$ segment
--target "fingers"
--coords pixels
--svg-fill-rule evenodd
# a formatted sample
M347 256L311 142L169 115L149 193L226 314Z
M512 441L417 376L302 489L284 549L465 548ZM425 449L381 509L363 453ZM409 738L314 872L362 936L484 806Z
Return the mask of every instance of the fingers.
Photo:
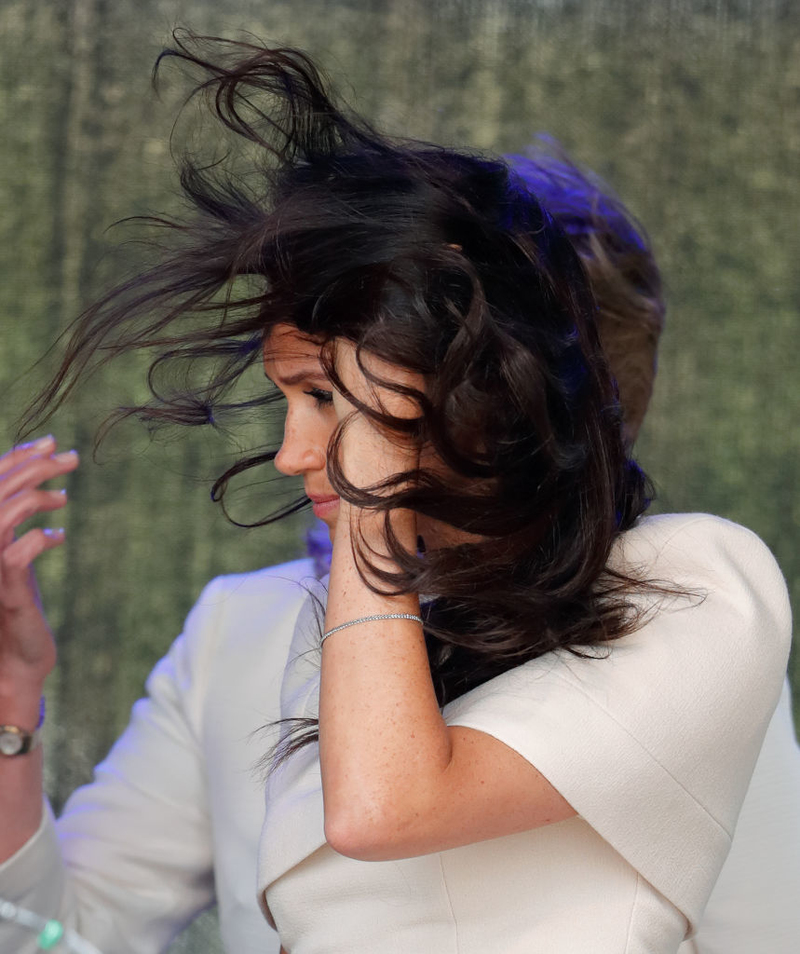
M60 509L67 502L64 491L41 489L40 484L73 471L78 465L78 455L73 451L65 453L56 453L56 443L52 435L13 449L0 457L0 550L4 551L14 543L15 531L20 524L36 514Z
M66 492L61 490L41 490L27 488L0 505L0 546L3 550L12 544L14 537L14 532L18 526L36 514L56 510L65 506L67 502Z
M31 442L16 446L0 457L0 477L19 464L32 457L47 453L51 453L55 450L56 442L51 434Z
M0 603L8 610L28 605L31 601L31 564L41 553L59 546L65 539L64 529L53 530L36 528L29 531L0 552L0 574L3 584L0 590ZM34 586L34 602L36 602L36 591Z
M77 467L79 461L77 452L55 453L55 442L51 439L44 439L45 443L37 448L36 444L29 445L25 448L16 448L0 458L0 503L10 498L22 490L32 488L46 481L70 472Z
M39 513L57 510L65 506L67 499L66 490L43 490L26 488L4 503L0 510L0 532L11 526L15 527L29 518Z
M63 454L56 454L46 457L37 457L28 459L0 478L0 503L12 497L20 491L33 488L47 481L70 472L76 468L79 462L76 452L71 451Z

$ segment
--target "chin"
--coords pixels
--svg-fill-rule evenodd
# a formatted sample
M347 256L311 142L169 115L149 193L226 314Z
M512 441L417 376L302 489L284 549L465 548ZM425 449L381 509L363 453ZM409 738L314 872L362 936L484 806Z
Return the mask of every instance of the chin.
M336 527L336 520L319 519L318 524L320 535L326 534L331 544L333 543Z

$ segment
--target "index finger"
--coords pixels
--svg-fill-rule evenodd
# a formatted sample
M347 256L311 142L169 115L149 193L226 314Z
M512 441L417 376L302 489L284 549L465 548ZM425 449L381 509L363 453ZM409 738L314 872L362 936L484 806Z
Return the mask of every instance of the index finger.
M56 442L51 434L31 442L13 447L0 457L0 475L8 472L29 457L55 450Z

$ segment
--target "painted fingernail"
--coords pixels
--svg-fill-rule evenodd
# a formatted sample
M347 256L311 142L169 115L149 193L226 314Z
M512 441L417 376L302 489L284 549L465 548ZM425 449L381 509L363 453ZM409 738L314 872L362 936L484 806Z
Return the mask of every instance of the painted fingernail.
M44 528L44 535L50 538L62 537L66 534L64 528Z
M19 451L41 451L46 449L53 443L53 439L52 435L48 435L37 439L36 440L16 445L13 449Z
M59 463L69 463L78 459L78 453L74 450L69 450L71 451L61 453L54 455L53 460Z

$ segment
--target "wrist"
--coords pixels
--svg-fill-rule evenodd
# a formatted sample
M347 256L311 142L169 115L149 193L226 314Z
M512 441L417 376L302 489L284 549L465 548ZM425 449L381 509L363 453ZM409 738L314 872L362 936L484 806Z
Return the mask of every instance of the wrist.
M344 540L348 540L348 549L351 540L362 540L372 547L376 547L380 553L385 552L385 546L380 546L386 538L386 512L355 507L343 500L340 504L334 541L335 546L337 539L341 547ZM416 551L417 535L417 514L411 510L398 508L390 512L391 525L395 537L402 546L412 552Z
M6 758L12 758L29 754L39 748L41 741L41 733L45 717L45 704L44 695L39 700L38 715L34 726L20 724L16 721L0 721L0 755Z
M7 679L5 673L0 682L0 724L14 724L29 729L33 729L38 721L41 701L44 693L44 678L35 678L12 680Z

